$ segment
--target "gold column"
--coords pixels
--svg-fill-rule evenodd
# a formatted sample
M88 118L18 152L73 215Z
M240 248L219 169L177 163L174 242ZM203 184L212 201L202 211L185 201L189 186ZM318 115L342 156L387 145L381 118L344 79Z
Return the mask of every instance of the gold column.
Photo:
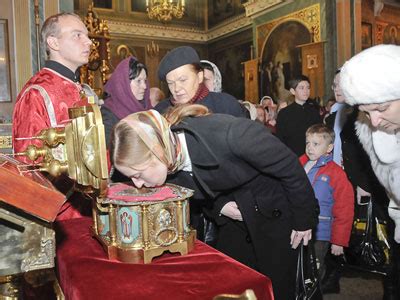
M50 16L58 13L59 11L59 1L51 0L44 0L44 19L46 19Z
M110 204L109 207L109 219L110 237L110 244L113 246L115 246L117 234L117 225L116 218L117 218L116 214L117 212L115 206L112 204Z
M183 201L177 201L177 225L178 235L177 242L180 243L184 241L184 231L183 214L185 213L183 210Z
M29 5L30 1L22 0L14 0L15 40L16 63L17 85L17 94L32 75L32 66L30 62L33 60L32 55L30 49L32 48L31 39L30 16Z
M146 65L149 71L150 70L157 70L160 60L160 56L159 51L160 53L159 45L153 41L150 42L150 43L146 45ZM150 87L158 87L160 86L159 81L157 74L157 72L149 72L148 77L148 79Z
M337 43L337 61L338 67L342 66L346 60L347 60L352 56L351 45L351 29L352 25L351 18L351 12L350 1L346 0L336 0L336 9Z
M355 0L354 7L354 34L355 50L355 54L360 52L362 49L361 37L362 33L361 25L362 23L362 0Z
M149 230L147 222L148 214L148 205L141 205L142 224L143 242L143 248L144 250L149 249L150 245L149 234Z
M248 61L243 62L244 68L244 72L245 76L244 80L245 88L245 100L257 104L259 103L259 99L258 86L259 86L258 79L258 68L259 60L257 57L256 59L252 59Z

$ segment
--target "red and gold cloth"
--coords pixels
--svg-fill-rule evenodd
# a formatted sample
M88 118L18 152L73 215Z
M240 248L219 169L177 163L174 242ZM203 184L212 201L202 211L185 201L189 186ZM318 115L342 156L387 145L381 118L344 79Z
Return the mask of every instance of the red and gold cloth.
M136 194L136 188L131 185L126 184L122 183L118 183L109 187L107 191L107 196L110 200L108 201L112 203L115 202L129 203L138 202L150 202L161 201L172 198L176 198L176 195L171 187L167 186L167 185L154 188L150 189L153 191L147 195L144 193Z
M67 109L72 107L81 100L80 95L81 86L71 80L48 68L43 68L29 80L21 91L16 101L13 116L13 147L15 153L24 151L27 146L31 144L41 145L41 142L36 140L14 140L18 137L30 137L35 136L43 129L56 126L62 126L69 118ZM51 104L47 102L41 90L42 88L49 97ZM54 112L50 111L53 106ZM54 119L55 123L51 121Z
M151 264L131 264L108 260L106 254L101 246L90 234L89 228L92 222L91 218L82 218L59 222L57 231L58 243L57 248L58 278L66 299L83 300L120 299L139 299L143 300L164 299L195 300L213 299L216 295L225 293L240 294L247 289L253 289L258 300L273 300L272 287L270 279L210 247L202 242L196 241L195 248L191 253L183 256L176 254L166 254L154 259Z
M13 116L13 143L14 153L23 152L29 144L34 144L41 147L41 141L37 140L15 140L19 137L30 137L37 136L40 131L46 128L53 127L64 127L67 120L69 120L68 109L78 105L83 102L80 95L81 85L63 76L54 70L47 68L43 68L30 79L21 91L17 98ZM57 218L59 220L81 217L81 211L87 209L83 207L88 203L83 203L81 197L73 195L63 206ZM63 182L62 185L57 187L68 191L71 185ZM29 164L33 163L23 156L18 156L18 160Z

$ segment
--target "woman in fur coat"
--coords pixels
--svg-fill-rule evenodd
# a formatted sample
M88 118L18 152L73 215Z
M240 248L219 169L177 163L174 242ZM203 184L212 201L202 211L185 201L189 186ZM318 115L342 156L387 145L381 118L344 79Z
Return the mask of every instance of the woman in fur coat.
M394 240L400 244L400 47L392 45L380 45L368 49L355 56L347 62L342 69L340 83L347 103L351 105L359 105L360 114L355 124L356 130L360 141L370 158L372 168L380 182L385 189L389 199L388 213L395 223ZM390 253L390 269L384 282L384 299L399 299L400 295L400 245L393 242L389 242L391 246Z
M373 169L381 183L385 188L390 199L389 214L396 224L395 239L400 244L400 46L388 45L379 45L368 49L355 56L344 65L341 72L341 86L348 104L357 105L362 112L356 122L356 128L359 138L370 158Z

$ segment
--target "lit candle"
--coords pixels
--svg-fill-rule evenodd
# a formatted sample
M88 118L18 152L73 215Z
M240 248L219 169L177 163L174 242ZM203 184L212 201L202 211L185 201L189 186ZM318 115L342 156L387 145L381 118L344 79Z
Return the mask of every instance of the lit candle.
M182 0L182 7L186 6L185 5L185 0Z
M149 2L150 1L146 0L146 7L149 7Z

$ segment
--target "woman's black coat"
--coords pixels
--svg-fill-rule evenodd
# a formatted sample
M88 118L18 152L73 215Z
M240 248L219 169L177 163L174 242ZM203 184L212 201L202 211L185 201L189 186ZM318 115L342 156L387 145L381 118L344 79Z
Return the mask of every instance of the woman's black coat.
M203 117L188 118L171 129L175 132L184 131L192 166L192 173L179 172L170 177L169 181L196 189L194 198L201 199L206 205L212 203L212 210L217 222L221 225L217 248L269 276L272 280L276 299L292 299L294 292L294 287L297 251L291 249L290 236L292 229L302 231L315 227L318 219L318 205L307 177L296 156L262 125L244 118L235 118L227 115L215 114ZM219 215L221 209L228 201L236 201L245 222L236 221Z
M197 102L196 104L200 104L208 107L211 112L215 113L226 114L238 117L246 117L246 113L245 110L234 97L228 94L224 93L209 92L207 96L203 99ZM166 98L158 104L153 108L162 114L166 112L170 107L174 107L171 101L171 98Z

